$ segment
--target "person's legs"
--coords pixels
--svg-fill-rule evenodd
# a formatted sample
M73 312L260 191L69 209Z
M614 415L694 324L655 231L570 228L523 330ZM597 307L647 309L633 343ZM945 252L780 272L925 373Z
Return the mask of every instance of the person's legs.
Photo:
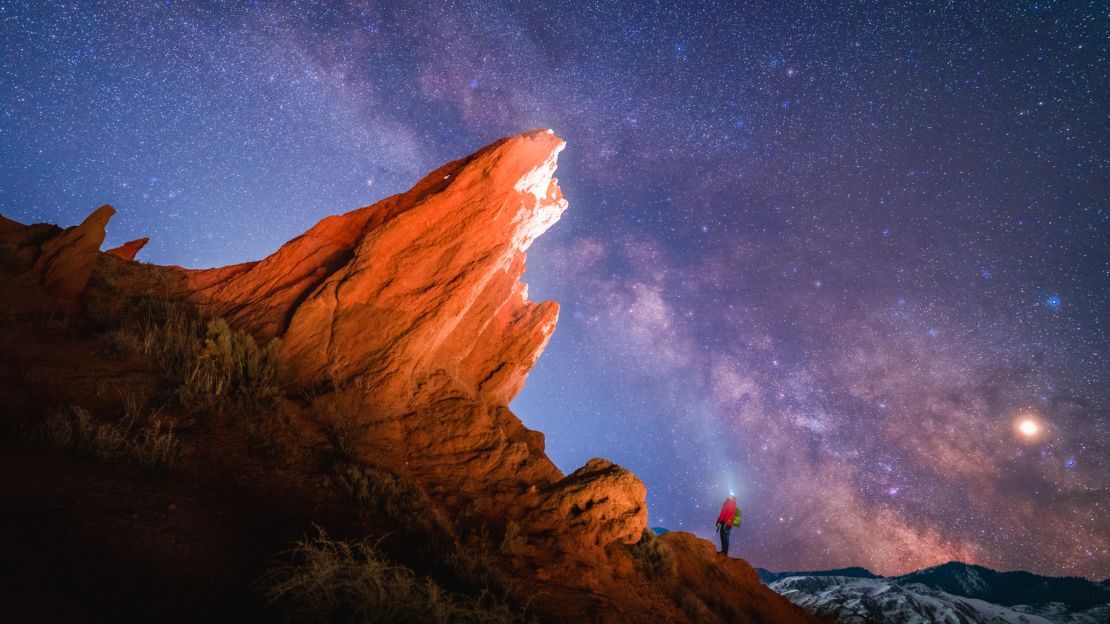
M721 546L721 554L728 556L730 535L731 526L725 523L721 528L720 532Z

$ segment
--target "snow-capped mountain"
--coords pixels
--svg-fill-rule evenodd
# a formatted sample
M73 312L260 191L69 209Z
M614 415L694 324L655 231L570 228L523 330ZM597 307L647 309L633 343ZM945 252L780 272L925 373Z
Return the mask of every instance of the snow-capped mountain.
M1046 577L1023 571L999 572L985 567L957 562L951 562L896 577L901 584L918 583L956 595L976 598L1003 605L1062 603L1071 611L1084 610L1110 602L1110 589L1106 585L1075 577Z
M771 588L810 612L844 623L905 624L947 623L958 624L1110 624L1110 587L1083 579L1046 577L1024 572L999 572L979 566L952 562L897 577L879 577L862 568L851 568L822 572L792 573L774 573L759 569L761 577Z

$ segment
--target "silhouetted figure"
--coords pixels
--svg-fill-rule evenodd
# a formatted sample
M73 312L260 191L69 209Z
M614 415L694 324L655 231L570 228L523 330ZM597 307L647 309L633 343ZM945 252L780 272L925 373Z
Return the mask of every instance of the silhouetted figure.
M721 549L718 554L728 556L729 547L730 533L733 526L739 526L741 521L740 511L736 503L735 497L730 494L725 501L722 507L716 523L721 543Z

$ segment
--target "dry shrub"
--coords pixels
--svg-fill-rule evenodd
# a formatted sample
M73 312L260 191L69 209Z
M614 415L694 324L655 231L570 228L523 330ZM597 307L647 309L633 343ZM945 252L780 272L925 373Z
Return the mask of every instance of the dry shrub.
M644 528L640 542L627 546L637 569L648 578L661 578L670 577L675 574L675 565L673 555L663 541L659 539L651 529Z
M273 407L280 397L284 371L278 340L260 347L248 333L232 329L223 318L205 323L195 305L184 296L182 284L174 284L180 277L158 267L140 263L124 263L112 258L102 258L83 298L85 318L97 333L101 351L112 358L142 354L152 357L177 391L177 397L185 407L198 410L208 409Z
M208 405L229 399L256 406L273 405L279 397L283 370L280 340L274 339L264 348L259 348L249 333L231 329L224 319L216 319L208 323L204 345L185 373L179 393L186 405Z
M112 291L103 284L104 274L94 273L101 276L96 288L89 287L82 301L83 314L93 330L99 334L97 338L101 352L106 356L119 358L142 354L152 356L164 373L175 380L181 379L195 360L199 349L200 323L197 311L191 303L181 297L159 294L157 288L129 295Z
M348 460L356 458L358 447L365 438L371 426L367 419L365 402L367 388L362 379L358 379L347 385L335 384L335 391L318 399L316 403L323 432L339 458Z
M456 547L441 554L439 558L450 579L460 587L472 592L488 592L500 596L508 596L511 582L500 569L494 555L496 546L492 543L484 530L469 535Z
M515 556L521 553L527 544L526 538L520 529L519 524L514 521L510 521L507 525L501 542L499 546L499 551L503 554L511 556Z
M358 507L361 511L384 520L403 534L417 539L429 549L429 555L447 553L456 549L453 525L417 484L381 468L351 463L338 473L337 479L344 492Z
M358 420L356 416L346 416L341 419L326 421L324 427L324 433L335 452L341 459L352 459L356 457L358 446L366 436L369 429L369 424Z
M337 480L342 490L364 513L376 516L392 527L402 543L415 543L419 545L415 551L418 559L432 566L436 575L453 586L473 592L491 592L506 596L508 584L492 555L496 548L485 532L473 535L465 541L457 539L456 528L438 506L430 500L421 488L414 483L377 467L355 464L351 464L340 470Z
M142 352L155 357L163 371L171 377L179 379L185 376L197 356L200 321L193 306L182 299L164 299L152 296L139 296L135 303L135 316L134 326L142 346Z
M356 464L349 464L338 473L338 481L346 494L361 509L376 512L395 522L406 526L420 517L421 507L428 503L423 491L414 484L380 468ZM423 525L428 521L418 521Z
M97 340L101 353L110 358L120 359L133 356L144 352L143 337L131 328L116 328L100 335Z
M137 351L154 356L165 372L179 380L185 367L195 359L201 327L197 310L184 294L183 277L163 267L123 261L114 257L101 255L81 299L82 314L90 329L99 334L117 334L105 339L105 346L110 355L129 354L136 343L142 346Z
M107 423L96 420L87 409L72 404L68 409L54 410L48 413L41 430L41 439L51 447L73 452L80 455L102 459L114 458L122 454L126 450L128 429L114 423Z
M133 455L140 465L149 468L169 470L175 468L181 461L183 455L181 441L173 432L172 427L163 427L162 423L157 419L138 433L132 443L131 449Z
M355 541L333 540L318 526L318 535L299 540L290 554L290 561L274 567L262 580L261 584L269 604L278 606L287 621L385 623L506 623L526 621L523 615L516 613L504 602L484 593L475 598L449 592L429 578L417 576L411 569L390 562L366 539Z
M49 411L35 438L49 447L87 457L100 459L131 458L146 468L172 469L179 464L183 454L180 440L173 432L171 427L164 427L159 420L153 419L145 426L135 430L136 419L125 398L125 418L119 423L102 421L92 416L87 409L72 405L65 409Z

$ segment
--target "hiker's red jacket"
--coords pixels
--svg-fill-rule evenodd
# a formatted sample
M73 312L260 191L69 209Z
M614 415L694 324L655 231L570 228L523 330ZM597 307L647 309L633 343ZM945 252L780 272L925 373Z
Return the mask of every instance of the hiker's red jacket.
M722 507L721 511L718 518L718 522L730 523L734 517L736 506L736 501L730 498L726 500Z

